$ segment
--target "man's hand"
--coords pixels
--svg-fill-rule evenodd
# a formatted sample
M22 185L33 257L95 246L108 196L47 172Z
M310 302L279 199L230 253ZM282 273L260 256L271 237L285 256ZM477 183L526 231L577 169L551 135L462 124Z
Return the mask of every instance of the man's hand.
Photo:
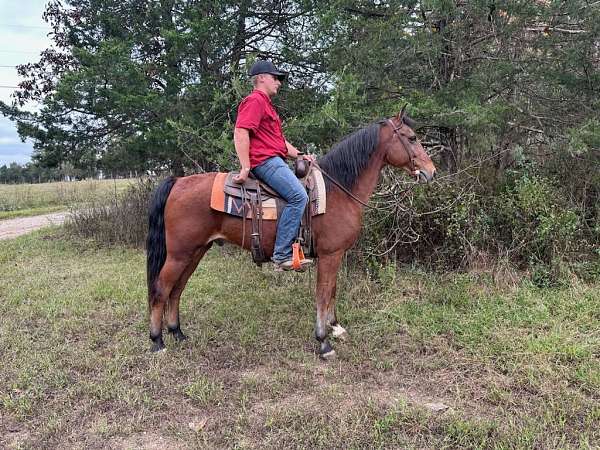
M311 163L315 161L316 159L314 155L310 154L299 154L298 158L301 159L303 159L308 161Z
M233 179L233 182L237 184L244 184L248 177L249 176L250 168L242 168L239 173L240 174L236 175Z

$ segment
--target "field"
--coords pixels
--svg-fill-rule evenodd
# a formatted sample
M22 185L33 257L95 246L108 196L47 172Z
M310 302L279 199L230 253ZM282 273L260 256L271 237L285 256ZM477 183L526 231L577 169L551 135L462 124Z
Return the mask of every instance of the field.
M562 288L539 289L525 281L497 284L491 275L479 274L434 275L414 270L385 270L372 280L344 268L338 289L339 317L352 336L350 342L337 342L338 359L327 364L316 358L313 325L312 274L278 274L252 266L250 257L227 247L212 249L190 281L182 299L182 328L191 338L179 345L168 338L166 353L149 354L143 252L124 249L99 249L84 241L66 241L59 228L0 242L0 332L2 363L0 367L0 448L10 448L318 448L597 448L600 444L600 286L574 282Z
M68 209L87 202L104 200L126 189L135 180L127 179L117 180L91 180L34 184L18 184L12 185L0 184L0 219L30 216Z

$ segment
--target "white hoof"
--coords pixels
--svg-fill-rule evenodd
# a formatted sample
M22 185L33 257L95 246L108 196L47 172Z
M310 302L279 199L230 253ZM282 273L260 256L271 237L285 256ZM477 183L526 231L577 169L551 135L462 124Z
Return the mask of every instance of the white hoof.
M332 332L331 334L333 338L339 339L343 341L345 341L349 339L349 335L347 331L340 325L339 324L332 327Z
M320 355L320 358L324 360L329 361L333 360L336 358L336 354L335 350L332 349L332 350L326 353Z

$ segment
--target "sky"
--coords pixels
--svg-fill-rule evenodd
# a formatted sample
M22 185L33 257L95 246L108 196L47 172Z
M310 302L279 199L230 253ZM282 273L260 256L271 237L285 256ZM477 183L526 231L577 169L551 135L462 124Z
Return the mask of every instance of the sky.
M51 46L51 40L47 35L51 28L43 21L42 16L48 0L0 0L0 100L10 104L13 100L11 96L19 81L15 65L39 61L40 52ZM15 124L0 114L0 166L15 162L22 164L29 162L33 148L31 142L22 143L17 133ZM32 109L36 105L30 105Z

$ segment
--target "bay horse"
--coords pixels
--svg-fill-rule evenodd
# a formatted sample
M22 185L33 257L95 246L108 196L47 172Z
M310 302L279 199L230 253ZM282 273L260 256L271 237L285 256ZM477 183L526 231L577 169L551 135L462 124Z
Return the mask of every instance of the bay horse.
M326 177L327 203L326 212L312 218L312 233L317 256L316 303L316 317L315 336L319 344L319 356L324 359L335 357L335 351L329 341L329 335L341 338L347 337L347 333L337 320L335 306L337 273L345 252L355 244L360 232L364 207L361 202L366 204L376 187L383 167L389 165L402 168L422 182L430 182L437 170L413 131L413 122L404 113L404 107L398 115L375 123L352 134L336 145L317 162L320 168L338 183L331 183ZM158 186L150 203L149 226L147 241L147 272L151 351L165 350L162 334L164 316L168 331L178 341L186 338L181 329L179 313L180 296L200 260L215 241L223 239L249 250L251 227L242 225L243 219L210 209L211 190L216 173L206 173L177 178L169 177ZM263 221L263 243L266 257L272 256L276 230L276 221Z

